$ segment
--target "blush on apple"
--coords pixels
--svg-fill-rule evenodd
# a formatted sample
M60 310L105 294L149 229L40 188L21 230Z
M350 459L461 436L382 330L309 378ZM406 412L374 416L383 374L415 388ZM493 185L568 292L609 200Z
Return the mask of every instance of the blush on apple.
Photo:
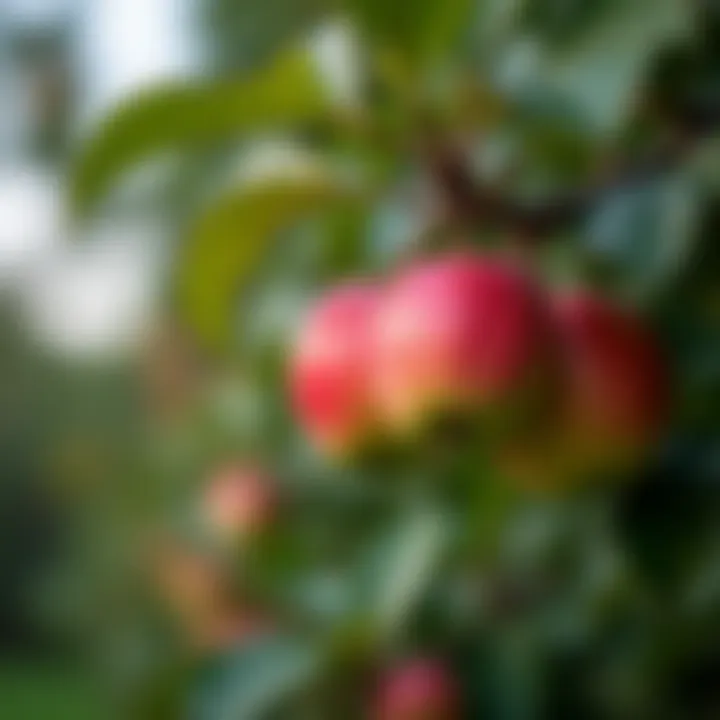
M382 682L376 697L371 715L374 720L452 720L460 717L460 695L453 676L441 661L431 658L416 658L407 661L389 671Z
M477 414L490 424L518 420L548 387L552 352L549 317L544 294L528 276L508 261L469 252L460 252L420 262L403 272L391 282L378 305L372 360L372 373L378 409L387 425L401 434L411 434L433 421L446 416Z
M328 456L347 457L371 442L377 430L374 405L369 376L369 357L372 340L372 326L377 304L378 292L374 286L361 283L350 283L336 288L321 298L312 310L301 329L291 362L290 381L294 410L301 426L315 446Z

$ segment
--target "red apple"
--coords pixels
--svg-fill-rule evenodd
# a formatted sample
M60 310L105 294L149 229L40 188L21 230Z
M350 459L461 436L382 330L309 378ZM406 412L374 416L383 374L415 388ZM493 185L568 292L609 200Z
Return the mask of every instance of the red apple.
M278 500L275 484L267 474L259 468L238 463L228 465L220 469L210 482L206 489L203 504L205 517L210 528L222 536L234 539L248 539L262 533L272 522L277 509Z
M401 433L411 433L438 416L479 412L488 421L515 419L535 401L548 386L552 352L549 319L544 295L526 274L506 260L463 251L418 263L399 275L385 293L377 311L373 355L373 380L379 409L385 422Z
M649 331L637 318L602 299L585 293L560 296L555 305L555 313L564 339L568 356L569 390L567 409L567 422L574 452L585 461L599 466L621 464L643 454L660 436L667 423L669 403L669 377L661 352Z
M290 367L290 384L295 412L301 425L313 443L324 453L334 456L348 456L369 443L376 432L376 422L368 372L368 361L371 344L372 323L377 303L377 291L373 286L360 283L350 283L338 287L322 298L311 311L301 329Z
M660 351L653 337L637 317L601 298L582 292L559 295L554 304L554 312L563 353L563 389L556 420L539 431L526 445L513 448L505 457L506 469L526 484L547 486L564 485L574 479L626 469L643 456L661 436L668 420L670 393L668 373Z
M375 720L452 720L460 717L460 698L458 689L453 677L443 663L434 659L419 658L408 661L389 672L382 684L377 695L371 716Z

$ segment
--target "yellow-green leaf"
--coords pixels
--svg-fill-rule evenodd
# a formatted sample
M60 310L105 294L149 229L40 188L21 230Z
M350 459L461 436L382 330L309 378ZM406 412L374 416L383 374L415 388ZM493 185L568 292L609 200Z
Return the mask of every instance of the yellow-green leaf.
M293 49L275 60L273 64L248 77L209 83L167 85L149 89L126 100L105 119L81 149L72 169L70 177L70 201L76 215L86 214L104 195L120 175L131 166L162 151L187 148L259 130L265 131L322 118L329 110L329 101L314 60L307 50Z
M316 212L357 202L358 194L349 183L326 167L309 166L304 171L255 179L230 192L213 204L199 219L192 230L177 272L177 295L183 314L202 339L215 346L226 344L231 330L235 301L243 286L252 277L273 239L280 232Z
M448 51L471 20L473 4L468 0L415 0L411 3L393 2L386 0L345 0L347 6L370 40L387 50L401 55L404 62L415 64L431 59Z
M673 0L634 0L612 4L606 13L573 43L568 42L558 51L551 51L536 64L539 80L574 101L587 118L591 126L601 133L612 133L622 126L633 106L632 100L647 72L647 64L656 50L664 43L684 36L688 31L691 15L687 4Z

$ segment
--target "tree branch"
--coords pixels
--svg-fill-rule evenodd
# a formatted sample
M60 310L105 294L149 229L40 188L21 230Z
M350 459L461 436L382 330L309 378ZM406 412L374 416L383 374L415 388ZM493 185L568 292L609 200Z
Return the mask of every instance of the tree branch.
M449 224L479 225L485 228L511 231L532 240L541 240L583 221L592 210L612 195L659 177L675 168L698 142L720 128L720 107L712 113L712 118L704 117L702 127L679 133L676 139L646 157L618 163L611 172L584 187L538 201L525 201L505 195L497 189L474 178L461 152L445 148L429 154L429 167L441 197Z

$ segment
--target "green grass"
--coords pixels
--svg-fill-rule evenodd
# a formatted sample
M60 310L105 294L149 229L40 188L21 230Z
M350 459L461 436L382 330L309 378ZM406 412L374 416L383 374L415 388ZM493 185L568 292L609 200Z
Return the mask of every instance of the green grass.
M62 667L25 665L0 665L0 716L9 720L103 720L108 714L102 712L97 692L90 681L79 673Z

